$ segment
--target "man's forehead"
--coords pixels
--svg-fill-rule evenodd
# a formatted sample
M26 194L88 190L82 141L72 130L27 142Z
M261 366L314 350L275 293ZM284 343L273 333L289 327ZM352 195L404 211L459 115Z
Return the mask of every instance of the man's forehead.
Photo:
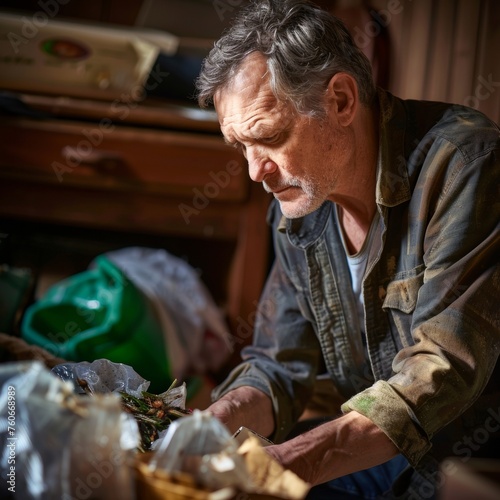
M253 95L258 93L261 89L269 83L267 60L261 53L254 52L246 56L234 71L226 85L220 88L215 94L214 101L217 108L217 101L220 101L222 96L229 94L244 95Z
M261 52L252 52L243 59L241 63L237 66L231 79L231 83L238 86L243 86L252 85L259 86L264 82L268 81L269 76L268 71L267 59Z

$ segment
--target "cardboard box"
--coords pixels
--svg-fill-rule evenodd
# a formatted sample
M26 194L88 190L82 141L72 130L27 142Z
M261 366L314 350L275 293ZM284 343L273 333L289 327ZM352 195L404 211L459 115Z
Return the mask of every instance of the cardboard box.
M48 94L130 102L141 100L144 96L149 75L154 71L153 65L159 53L171 55L177 51L178 38L166 32L134 28L126 29L107 26L54 21L45 13L39 12L31 16L24 16L0 13L0 88L15 91Z

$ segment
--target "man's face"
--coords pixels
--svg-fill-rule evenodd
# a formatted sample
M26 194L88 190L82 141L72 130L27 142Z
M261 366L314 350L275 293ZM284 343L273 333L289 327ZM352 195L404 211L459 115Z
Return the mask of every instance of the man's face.
M223 134L227 143L241 149L248 162L250 177L257 182L262 182L266 191L271 192L279 202L284 215L289 218L301 217L315 210L327 199L334 197L342 167L346 162L346 134L330 115L321 120L297 114L291 106L277 100L270 89L265 56L254 52L246 58L230 83L215 95L215 105Z

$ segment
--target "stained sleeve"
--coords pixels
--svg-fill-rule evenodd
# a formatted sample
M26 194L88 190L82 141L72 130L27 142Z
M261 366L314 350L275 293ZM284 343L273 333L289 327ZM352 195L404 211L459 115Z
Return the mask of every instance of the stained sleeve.
M421 226L424 269L415 298L410 334L413 341L397 353L392 363L393 375L386 380L381 380L348 400L342 407L344 413L354 410L368 417L382 429L414 467L432 446L432 437L470 407L480 396L496 367L500 350L500 319L498 301L500 294L500 228L500 183L500 151L498 147L478 153L474 158L467 157L452 144L442 142L434 149L430 147L419 183L423 187L410 208Z

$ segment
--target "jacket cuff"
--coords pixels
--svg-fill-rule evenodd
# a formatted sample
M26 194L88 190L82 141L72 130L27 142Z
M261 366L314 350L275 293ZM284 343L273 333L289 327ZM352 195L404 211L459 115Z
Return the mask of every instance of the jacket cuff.
M368 418L383 431L406 458L414 468L421 459L431 448L432 444L409 407L404 402L390 384L384 381L377 381L374 385L352 397L341 406L341 412L346 413L354 410Z

